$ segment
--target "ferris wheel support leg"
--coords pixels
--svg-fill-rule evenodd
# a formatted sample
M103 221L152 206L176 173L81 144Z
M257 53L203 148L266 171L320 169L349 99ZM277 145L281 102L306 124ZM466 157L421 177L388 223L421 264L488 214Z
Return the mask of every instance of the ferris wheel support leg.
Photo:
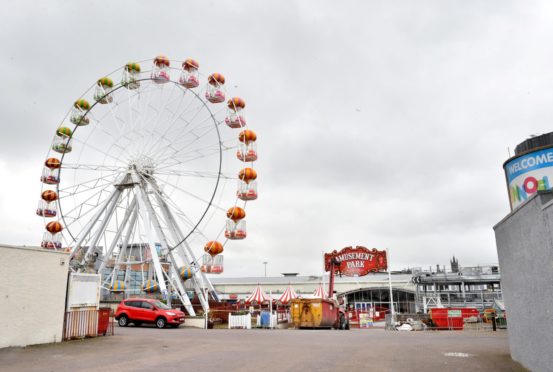
M107 252L106 253L106 257L111 257L112 253L124 230L130 217L132 223L130 224L131 228L134 225L136 216L136 196L135 196L130 206L127 210L125 214L118 230ZM105 258L100 265L98 272L101 274L105 267L106 267L107 261ZM117 263L119 262L119 257L122 255L118 254ZM132 213L132 217L131 219L131 215ZM115 271L115 265L114 268Z
M146 195L142 190L144 204L152 220L154 228L158 236L161 241L162 247L167 250L170 259L173 267L176 267L177 263L172 253L169 249L167 239L162 229L157 216L154 211L150 201ZM198 296L204 310L207 311L209 307L208 301L202 296ZM182 291L180 291L181 287L177 287L180 297L181 301L185 301L184 298L188 298L184 290L184 286L182 286ZM174 238L178 237L177 233L170 222L166 221L169 225L169 230ZM164 216L165 216L168 211L164 210L166 206L161 199L160 207ZM201 290L197 285L196 281L192 281L194 282L196 291ZM194 311L190 305L189 309L189 313L194 313ZM180 277L177 277L177 281L181 281ZM138 186L136 187L140 188L143 186ZM169 280L169 284L171 284L171 280Z
M162 196L162 192L154 181L150 183L157 193L155 195L163 215L167 223L169 224L171 232L175 241L183 241L183 235L171 212ZM202 271L198 269L202 280L201 284L197 282L196 275L192 278L195 290L205 311L209 310L209 304L204 292L203 288L207 285L210 292L216 301L219 301L218 296L211 283ZM187 263L195 262L198 267L198 263L192 251L186 242L185 243L188 253L183 248L183 257ZM169 252L171 259L175 262L172 251L172 248Z
M167 279L177 290L177 295L183 304L190 316L196 316L195 310L194 310L189 298L186 292L178 274L176 271L175 266L172 265L170 268L170 273L168 274L164 273Z
M96 232L82 261L81 260L81 265L86 265L93 253L101 237L104 233L105 229L112 217L120 196L122 192L120 188L116 188L114 195L111 202L108 206L105 214L100 226Z
M104 283L111 279L110 286L111 288L114 284L114 283L117 278L119 270L121 263L121 259L127 255L127 249L130 238L134 227L138 218L138 209L135 196L133 201L132 210L132 216L129 223L127 228L127 232L125 236L113 269L111 275L106 278ZM101 273L105 266L106 261L104 261L97 272ZM124 222L121 227L120 231L123 231L125 224ZM115 242L120 238L118 237L113 241ZM125 284L127 281L127 277L125 277ZM111 255L111 252L107 255Z
M211 295L215 301L220 302L219 296L218 295L210 280L208 279L206 275L203 271L199 270L201 278L206 287ZM197 262L196 258L195 258L191 249L187 242L186 241L182 244L184 244L186 249L193 258L195 262ZM204 287L204 285L201 286Z
M81 237L77 241L71 252L69 259L72 260L75 254L81 246L88 235L95 225L101 215L104 211L106 207L112 200L116 193L117 189L114 189L108 198L104 202L98 210L94 215L88 222L84 229L81 232Z
M163 271L157 252L155 239L151 227L153 225L160 240L163 240L163 234L159 231L155 223L153 224L150 218L156 216L150 208L152 208L148 198L140 183L139 177L134 173L133 178L136 183L135 189L137 193L138 199L139 209L144 228L148 238L149 248L151 254L154 267L162 295L167 301L169 305L171 300L168 296L168 293L164 278Z

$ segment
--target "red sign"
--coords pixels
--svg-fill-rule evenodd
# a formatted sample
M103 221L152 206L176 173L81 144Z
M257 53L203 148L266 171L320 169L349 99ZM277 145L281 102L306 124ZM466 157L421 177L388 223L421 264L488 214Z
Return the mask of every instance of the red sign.
M362 276L366 275L370 272L376 272L385 271L387 268L387 262L386 251L379 251L375 249L368 249L364 247L358 246L354 248L350 247L343 248L341 251L335 251L325 254L325 270L330 272L331 268L330 259L335 259L340 263L335 270L347 276Z

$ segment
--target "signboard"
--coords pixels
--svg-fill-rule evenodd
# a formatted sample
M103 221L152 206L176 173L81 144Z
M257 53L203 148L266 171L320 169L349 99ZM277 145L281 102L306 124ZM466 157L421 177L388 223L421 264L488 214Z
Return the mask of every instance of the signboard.
M359 327L362 328L368 328L373 326L373 320L368 313L359 313Z
M550 148L532 152L522 156L512 158L505 162L503 167L505 171L510 200L512 210L522 203L535 193L542 190L550 190L553 179L553 148Z
M101 274L70 273L67 303L67 310L70 310L74 308L87 307L93 307L99 309L101 280Z
M335 258L339 263L338 271L342 274L348 276L362 276L366 275L370 272L376 272L385 271L387 268L387 262L386 251L379 251L374 248L370 250L364 247L358 246L354 248L350 247L343 248L340 252L335 250L331 253L326 253L324 258L325 260L325 270L330 272L331 266L330 261Z

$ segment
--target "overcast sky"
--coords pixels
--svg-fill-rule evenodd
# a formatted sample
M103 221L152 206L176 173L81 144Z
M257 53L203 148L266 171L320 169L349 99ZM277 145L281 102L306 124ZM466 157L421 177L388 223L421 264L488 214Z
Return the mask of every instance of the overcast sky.
M267 261L268 276L288 272L321 274L322 253L351 245L390 249L391 269L446 264L454 253L462 266L497 262L493 225L510 212L502 165L514 147L531 134L550 132L553 115L553 3L545 1L300 1L179 1L159 3L148 1L2 1L0 20L0 127L0 243L34 245L40 244L44 222L34 214L41 187L39 178L53 133L72 102L98 78L129 61L152 58L161 53L179 61L191 56L199 60L204 72L221 71L234 92L247 100L249 125L258 133L260 198L248 208L248 239L225 246L225 276L263 275L263 261Z

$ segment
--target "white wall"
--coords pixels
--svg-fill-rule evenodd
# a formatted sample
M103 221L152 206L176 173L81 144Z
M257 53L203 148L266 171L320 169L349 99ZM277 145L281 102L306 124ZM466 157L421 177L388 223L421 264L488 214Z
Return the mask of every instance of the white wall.
M58 342L62 341L62 336L68 269L68 254L39 248L19 247L0 244L0 348L14 346L23 346L42 343Z

